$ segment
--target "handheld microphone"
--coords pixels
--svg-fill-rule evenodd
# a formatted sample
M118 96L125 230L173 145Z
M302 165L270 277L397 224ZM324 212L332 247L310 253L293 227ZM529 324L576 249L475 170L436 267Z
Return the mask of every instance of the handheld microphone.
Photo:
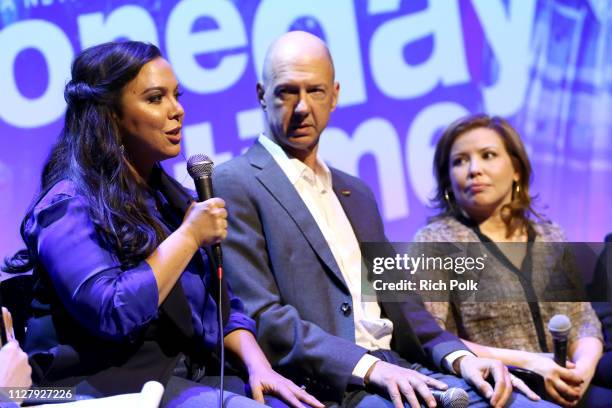
M197 154L190 156L187 162L187 170L190 176L193 178L199 201L205 201L213 197L213 189L211 176L213 171L214 165L213 161L206 154ZM212 250L218 265L222 265L222 253L220 244L214 244L211 248Z
M554 354L554 362L565 368L567 355L567 341L571 326L570 320L566 315L560 314L556 314L549 320L548 327L549 331L553 338Z
M446 408L464 408L468 407L469 403L469 398L467 392L461 388L451 387L444 391L434 389L430 390L435 399L439 407Z
M218 294L217 304L218 308L219 340L220 374L220 382L219 386L220 392L218 403L219 408L223 408L224 404L224 374L225 358L223 337L224 329L224 320L226 321L229 316L229 299L227 295L227 288L224 287L223 274L222 253L220 244L213 244L211 248L217 264ZM187 164L187 171L194 181L199 201L205 201L213 197L213 189L211 176L214 167L214 163L207 155L201 154L196 154L189 157ZM224 319L224 313L227 318Z

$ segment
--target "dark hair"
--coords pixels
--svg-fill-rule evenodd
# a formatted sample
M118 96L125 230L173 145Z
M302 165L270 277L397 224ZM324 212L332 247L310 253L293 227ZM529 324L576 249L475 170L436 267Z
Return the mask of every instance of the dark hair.
M123 266L134 265L150 254L165 236L164 230L151 214L145 203L147 187L134 176L124 158L121 138L116 119L121 117L122 111L120 104L122 92L125 86L136 77L146 63L162 55L155 45L132 41L101 44L82 51L73 62L71 70L71 79L65 87L64 96L67 103L64 126L55 145L52 149L42 172L40 192L33 201L21 226L21 234L24 238L25 223L37 202L60 180L71 180L75 185L78 193L85 197L89 205L89 212L103 244L114 251ZM6 261L4 269L10 272L19 272L31 269L36 263L34 248L28 247Z
M518 192L516 192L516 183L513 189L512 201L502 208L501 215L506 227L506 236L509 237L518 229L530 228L529 218L532 214L539 217L532 207L532 198L529 193L529 187L532 175L531 165L525 148L518 133L505 119L495 116L490 116L483 114L477 114L458 119L446 128L437 144L434 156L434 175L437 182L437 187L435 195L431 202L441 211L435 218L442 216L452 216L456 218L462 218L461 210L457 205L451 188L450 173L450 154L453 144L460 135L477 128L486 128L495 131L500 137L510 157L514 170L519 173Z

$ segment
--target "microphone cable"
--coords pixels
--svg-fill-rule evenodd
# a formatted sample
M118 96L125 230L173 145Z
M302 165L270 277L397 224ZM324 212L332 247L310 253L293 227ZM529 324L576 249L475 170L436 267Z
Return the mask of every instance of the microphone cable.
M223 311L223 268L222 253L220 244L215 244L211 246L211 255L210 260L214 265L216 262L218 285L218 295L216 300L218 312L219 344L220 370L220 391L219 408L223 408L224 404L224 379L225 357ZM214 165L213 161L207 156L203 154L196 154L189 157L187 161L187 171L194 181L199 202L205 201L214 197L211 176L213 171Z
M219 296L218 297L218 313L219 337L220 359L220 383L219 387L220 391L219 408L224 408L224 374L225 358L224 335L223 315L222 311L223 307L222 300L222 285L223 273L222 258L220 252L217 255L217 272Z

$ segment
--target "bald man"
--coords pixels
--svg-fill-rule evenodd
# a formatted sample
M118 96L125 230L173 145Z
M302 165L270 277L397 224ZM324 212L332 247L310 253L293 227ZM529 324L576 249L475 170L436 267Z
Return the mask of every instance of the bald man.
M536 404L512 392L512 380L505 367L499 361L477 358L453 335L440 329L418 299L401 303L362 302L360 290L361 253L359 242L387 242L374 197L366 185L356 178L325 165L317 156L320 137L338 101L339 85L335 80L333 63L328 49L319 38L304 32L289 32L272 44L266 56L261 83L257 84L257 96L266 117L266 131L246 153L218 167L213 176L215 192L227 202L229 229L224 248L225 271L234 289L240 294L258 325L258 341L275 367L322 400L358 407L385 407L420 406L419 399L431 406L436 405L429 388L445 389L448 385L466 388L472 401L487 405L481 397L499 407L510 400L517 406ZM416 362L462 376L465 380L425 369ZM495 378L495 389L482 379L489 373Z

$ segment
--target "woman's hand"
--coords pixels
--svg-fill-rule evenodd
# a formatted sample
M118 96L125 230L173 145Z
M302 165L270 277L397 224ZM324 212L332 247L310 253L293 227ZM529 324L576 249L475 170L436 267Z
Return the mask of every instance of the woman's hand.
M227 218L228 214L226 209L224 200L217 198L212 198L202 202L194 202L187 211L180 229L195 242L197 247L212 245L221 242L227 235Z
M225 348L236 354L244 363L249 374L249 384L251 388L253 399L264 404L263 394L273 394L281 398L291 406L296 408L306 407L300 401L308 404L312 407L323 408L324 406L315 398L286 378L274 371L255 339L252 333L243 329L239 329L231 332L225 336L224 340Z
M146 260L153 271L158 289L158 305L162 304L196 252L200 247L219 243L227 236L227 212L225 208L225 202L219 198L212 198L203 202L194 202L186 212L181 226L167 237Z
M27 355L20 347L14 336L11 313L3 306L0 310L0 317L4 322L4 328L8 342L4 345L0 343L0 387L30 387L32 383L31 378L31 367L29 364Z
M584 393L583 385L585 382L581 374L575 370L575 363L568 361L565 368L558 365L550 358L534 353L530 353L529 363L526 368L539 374L544 378L545 388L548 394L556 404L566 407L572 407L576 405L578 401Z
M584 382L579 386L580 397L582 397L586 391L590 384L592 380L596 370L596 365L589 364L583 361L579 360L574 364L576 366L571 370L576 373Z
M267 367L258 367L249 370L249 384L251 388L253 399L264 404L264 398L263 394L270 394L275 395L281 398L292 407L299 408L305 407L304 403L312 407L322 408L325 406L314 397L288 379L279 374L271 368Z
M575 364L574 372L582 378L583 382L580 386L580 393L582 397L589 386L594 375L599 361L602 355L603 349L602 339L595 337L581 337L569 345L569 354L572 358Z
M31 368L28 362L28 357L25 352L23 352L16 341L10 341L0 349L0 387L30 387L32 383L31 378Z

